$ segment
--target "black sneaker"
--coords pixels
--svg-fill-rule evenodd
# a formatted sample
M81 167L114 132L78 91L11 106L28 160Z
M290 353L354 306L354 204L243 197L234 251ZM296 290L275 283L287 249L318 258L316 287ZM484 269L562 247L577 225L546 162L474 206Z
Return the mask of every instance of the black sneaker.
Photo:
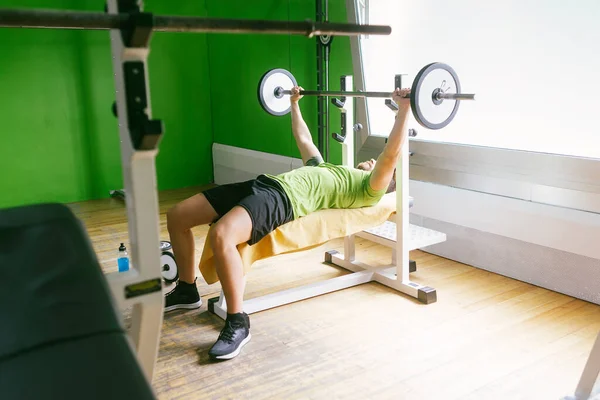
M194 309L198 308L203 304L195 284L190 284L180 281L178 281L175 288L166 294L165 299L165 306L164 311L166 312L178 309Z
M228 315L225 325L220 334L218 339L209 351L209 355L212 359L219 360L227 360L236 357L240 352L243 346L251 340L249 316L245 313L240 313L233 316Z

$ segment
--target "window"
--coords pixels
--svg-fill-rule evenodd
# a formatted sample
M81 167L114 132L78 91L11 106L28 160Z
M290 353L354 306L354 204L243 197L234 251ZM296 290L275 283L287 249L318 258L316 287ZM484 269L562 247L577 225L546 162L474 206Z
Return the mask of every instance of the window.
M370 0L368 14L369 24L384 24L392 26L392 34L388 36L371 36L366 40L360 39L365 91L392 91L395 74L407 74L404 86L410 86L417 72L425 65L434 61L447 63L455 69L460 79L463 92L476 93L478 100L462 102L453 122L442 130L434 131L423 128L413 120L410 126L418 130L418 139L437 142L445 142L596 158L600 158L600 53L597 48L600 41L600 0L582 0L575 3L555 0L506 0L495 2L476 0L422 0L418 1ZM383 99L371 98L367 100L370 135L383 136L388 134L393 121Z
M369 0L357 0L358 2L359 18L359 23L364 25L369 24ZM368 38L368 35L365 35L364 38Z

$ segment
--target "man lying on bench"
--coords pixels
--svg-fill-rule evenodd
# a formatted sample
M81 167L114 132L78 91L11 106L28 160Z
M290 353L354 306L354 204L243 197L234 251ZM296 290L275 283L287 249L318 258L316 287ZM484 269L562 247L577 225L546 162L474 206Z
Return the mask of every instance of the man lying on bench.
M301 98L299 92L302 88L294 87L290 98L292 106L291 116L293 133L305 166L279 175L261 175L252 180L215 187L186 199L167 212L167 223L172 247L178 268L179 280L175 288L166 295L165 311L180 309L193 309L201 306L201 300L195 284L196 278L194 258L195 244L191 228L201 225L213 223L208 236L214 255L217 275L221 283L227 306L227 318L218 339L209 351L211 359L229 359L238 355L241 349L251 338L249 316L243 311L244 267L237 249L238 244L246 242L251 246L282 225L294 220L323 209L352 209L376 205L386 192L395 190L394 172L401 149L407 137L407 121L410 110L409 89L396 89L393 98L399 109L386 145L377 160L363 161L354 168L326 163L313 143L311 134L302 116L298 102Z

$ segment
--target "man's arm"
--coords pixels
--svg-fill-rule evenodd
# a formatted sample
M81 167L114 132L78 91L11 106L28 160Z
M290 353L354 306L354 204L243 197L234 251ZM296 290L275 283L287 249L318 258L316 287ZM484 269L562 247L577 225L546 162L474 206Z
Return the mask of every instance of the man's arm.
M295 140L303 161L303 164L306 165L308 160L315 158L322 161L322 156L316 146L314 145L310 131L302 116L298 101L303 97L298 94L300 89L302 88L296 87L292 89L291 102L291 109L292 129Z
M393 176L401 149L405 142L407 137L407 122L410 109L410 98L403 98L410 93L410 89L397 90L394 94L393 99L399 107L395 122L383 151L378 158L369 181L372 190L377 191L385 189L388 187Z

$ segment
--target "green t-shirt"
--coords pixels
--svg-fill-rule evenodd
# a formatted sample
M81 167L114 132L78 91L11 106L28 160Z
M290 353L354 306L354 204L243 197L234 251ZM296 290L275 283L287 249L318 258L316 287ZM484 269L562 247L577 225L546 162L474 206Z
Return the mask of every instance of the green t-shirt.
M295 218L303 217L313 212L324 209L337 208L337 209L358 208L376 205L387 190L373 191L368 183L372 172L349 167L323 162L315 166L304 166L279 175L265 175L279 182L291 201Z

